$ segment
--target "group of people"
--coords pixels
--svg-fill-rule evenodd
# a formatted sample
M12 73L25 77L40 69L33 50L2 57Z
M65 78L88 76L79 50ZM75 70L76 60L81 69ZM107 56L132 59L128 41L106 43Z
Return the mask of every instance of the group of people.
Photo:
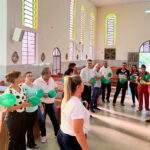
M51 90L56 90L57 92L57 85L51 76L51 72L49 68L44 68L41 73L41 77L40 77L33 82L32 72L26 72L25 75L25 81L26 82L22 83L22 79L21 72L17 71L12 71L5 75L6 79L6 80L9 84L9 86L5 92L6 93L11 93L16 96L16 103L12 106L7 108L7 113L5 118L5 122L8 129L9 141L8 146L8 150L26 150L26 147L34 149L38 149L39 147L35 142L33 133L33 129L37 115L38 115L41 135L41 142L45 143L46 141L46 115L48 114L52 122L54 129L55 136L57 136L57 134L59 130L59 125L54 102L54 98L50 98L47 93ZM36 93L38 89L42 89L44 92L44 96L45 97L41 98L41 103L37 106L32 106L32 104L28 103L28 99L33 96L35 96ZM25 137L25 136L27 135L27 141Z
M8 129L9 139L8 150L26 150L26 147L37 149L40 147L35 143L33 132L34 123L38 114L41 137L41 142L45 143L47 139L46 138L46 117L47 113L52 122L54 130L54 133L57 138L58 143L61 150L90 150L86 140L88 132L90 129L89 119L90 117L89 109L92 113L95 113L95 110L100 110L97 105L99 96L102 95L101 99L103 103L110 103L111 86L111 82L106 83L101 81L105 78L110 80L112 76L113 78L113 73L110 67L108 66L107 61L104 61L103 66L97 63L93 69L92 60L88 59L86 62L86 67L81 70L80 75L77 71L76 63L70 63L66 72L64 73L62 82L64 83L64 92L62 101L61 106L61 125L59 126L56 110L54 102L54 98L50 98L47 93L51 90L59 91L57 84L55 82L51 76L51 72L49 68L44 68L41 73L41 77L40 77L33 82L32 72L27 72L24 74L25 78L25 82L22 84L21 72L17 71L12 71L5 75L6 80L9 84L9 86L5 93L11 93L16 96L16 101L15 105L7 108L7 113L5 118L5 122ZM143 93L145 97L145 107L146 111L149 111L149 94L148 87L150 84L150 82L145 79L147 74L149 74L146 70L146 66L144 65L141 66L141 71L138 71L137 66L133 65L130 72L127 68L127 64L123 63L121 68L117 70L118 82L116 87L116 91L113 100L113 106L117 105L116 104L117 98L122 88L121 106L124 106L125 97L128 86L128 81L130 82L130 86L132 97L133 102L132 107L135 107L135 99L136 97L139 103L138 111L142 111L143 107ZM44 96L41 100L40 106L32 106L32 104L28 103L28 99L34 95L38 89L42 89L44 92ZM130 80L130 76L135 76L134 80ZM120 83L120 79L124 79L125 83ZM90 79L93 78L97 81L93 85L93 80ZM27 141L25 137L27 133ZM107 88L107 93L105 92Z

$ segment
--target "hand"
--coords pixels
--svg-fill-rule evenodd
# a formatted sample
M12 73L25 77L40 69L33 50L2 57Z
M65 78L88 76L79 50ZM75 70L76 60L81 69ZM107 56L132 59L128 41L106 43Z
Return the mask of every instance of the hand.
M44 110L43 106L40 107L41 112L42 116L44 114Z
M83 101L83 105L87 108L88 108L88 102L87 101Z
M32 104L27 102L25 102L21 105L23 105L23 107L32 107Z
M138 86L142 86L141 85L138 81L137 85L138 83Z
M90 80L89 79L88 83L91 84L94 82Z
M101 79L104 78L104 74L103 76L102 74Z
M44 98L48 98L48 93L44 93L44 97L43 95Z

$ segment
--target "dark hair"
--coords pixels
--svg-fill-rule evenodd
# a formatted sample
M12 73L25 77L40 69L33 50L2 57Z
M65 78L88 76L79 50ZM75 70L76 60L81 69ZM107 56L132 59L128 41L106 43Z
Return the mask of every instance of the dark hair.
M68 70L70 67L72 69L77 65L74 63L70 63L68 66Z
M29 71L24 73L24 77L25 77L29 74L31 74L33 73Z
M127 63L125 62L121 63L127 65Z
M5 75L6 81L6 82L10 83L14 83L15 81L15 79L17 79L21 73L20 71L16 71L14 70L10 72Z
M64 74L64 76L69 75L72 73L73 73L73 69L71 68L69 68Z
M147 67L143 64L142 63L141 68L145 68Z
M136 71L138 72L137 64L136 66L135 64L133 65L132 66L131 74L134 73L133 67L136 67Z
M92 60L91 59L87 59L86 62L92 62Z
M48 70L50 70L49 67L45 67L45 69L44 67L41 73L42 76L46 74L48 74Z

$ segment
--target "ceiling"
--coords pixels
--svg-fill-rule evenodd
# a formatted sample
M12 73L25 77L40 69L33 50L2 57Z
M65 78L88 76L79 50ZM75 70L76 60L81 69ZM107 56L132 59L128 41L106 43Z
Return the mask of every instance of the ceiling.
M90 1L97 7L107 6L110 5L114 5L123 4L130 3L143 2L150 2L150 0L88 0Z

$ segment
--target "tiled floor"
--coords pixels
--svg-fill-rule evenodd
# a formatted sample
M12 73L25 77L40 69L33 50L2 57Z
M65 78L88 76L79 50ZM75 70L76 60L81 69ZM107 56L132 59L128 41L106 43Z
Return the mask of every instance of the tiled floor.
M135 108L131 108L132 101L131 98L129 91L128 93L125 102L125 106L120 106L120 96L119 96L117 104L115 107L112 106L112 102L113 94L112 93L111 99L110 98L111 102L110 104L104 104L104 106L101 106L101 111L93 114L93 118L91 118L91 130L88 135L88 142L90 149L91 150L150 150L150 124L145 123L145 119L147 119L148 115L144 109L141 113L136 111L137 109L137 105ZM40 138L37 142L40 146L39 150L59 150L56 140L53 133L53 129L51 124L48 124L47 129L48 136L47 134L47 136L48 140L46 144L40 144ZM114 93L114 89L113 92L111 92Z

